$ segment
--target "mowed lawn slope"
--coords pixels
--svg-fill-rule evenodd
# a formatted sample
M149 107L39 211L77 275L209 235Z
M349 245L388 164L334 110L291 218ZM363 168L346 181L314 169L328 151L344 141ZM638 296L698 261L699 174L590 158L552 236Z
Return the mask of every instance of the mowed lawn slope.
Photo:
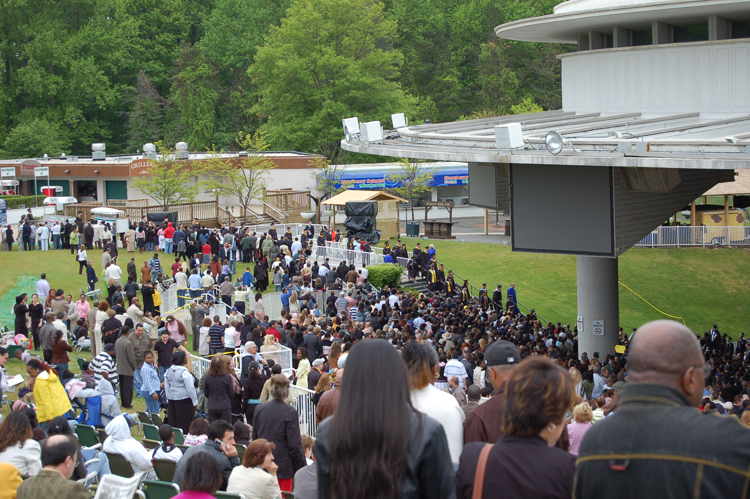
M714 249L692 248L658 249L632 248L619 258L619 280L665 313L682 317L693 331L702 332L710 329L713 323L718 322L720 331L735 337L741 332L750 333L746 320L750 314L750 250L723 248ZM509 246L491 244L433 240L437 253L437 260L479 288L484 281L492 291L499 282L506 291L510 283L515 282L519 301L530 308L535 308L546 320L573 324L576 319L577 302L576 293L576 258L572 256L537 254L511 252ZM627 330L652 320L668 318L620 285L620 325ZM418 240L402 239L410 250ZM419 240L424 248L427 241Z

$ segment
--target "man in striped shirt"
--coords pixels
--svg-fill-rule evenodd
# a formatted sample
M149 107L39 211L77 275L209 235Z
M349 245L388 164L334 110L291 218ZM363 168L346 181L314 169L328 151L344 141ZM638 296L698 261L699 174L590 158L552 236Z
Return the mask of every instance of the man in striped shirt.
M217 314L213 319L213 323L208 332L210 340L210 354L214 355L218 353L223 353L224 349L224 326L220 323L220 318Z
M152 270L151 275L152 273L152 281L155 282L162 273L162 269L159 257L157 253L155 253L152 259L149 260L148 265Z
M97 384L102 379L107 379L116 389L118 382L115 359L111 356L115 353L115 344L109 343L104 346L104 351L95 357L90 363L90 367L94 372L94 379Z
M459 380L459 384L463 384L464 388L468 388L467 380L468 376L466 370L464 366L458 359L460 355L458 351L454 350L452 355L452 359L447 362L445 366L444 372L444 376L450 379L451 376L455 376Z

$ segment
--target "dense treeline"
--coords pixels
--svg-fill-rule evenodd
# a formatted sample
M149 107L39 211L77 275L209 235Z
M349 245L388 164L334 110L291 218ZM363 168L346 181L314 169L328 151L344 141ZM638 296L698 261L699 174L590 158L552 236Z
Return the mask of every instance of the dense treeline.
M316 150L332 156L341 136L340 119L351 115L390 123L390 113L405 111L413 122L428 119L439 121L560 106L560 70L555 55L569 49L561 46L509 42L495 38L493 27L511 20L550 13L555 0L384 0L41 0L0 0L0 155L8 157L90 153L91 142L106 142L108 153L134 152L147 142L161 141L166 145L187 141L191 150L236 149L237 132L264 129L274 149Z

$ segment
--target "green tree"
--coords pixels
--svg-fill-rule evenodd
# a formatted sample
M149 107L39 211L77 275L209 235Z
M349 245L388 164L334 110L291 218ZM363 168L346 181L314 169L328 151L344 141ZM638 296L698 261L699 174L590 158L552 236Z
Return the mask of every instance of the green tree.
M181 127L185 131L187 143L194 150L208 149L211 145L215 126L215 109L218 97L218 93L215 88L215 70L211 63L205 59L198 49L191 49L185 48L179 62L180 70L175 79L173 86L173 98L179 110Z
M511 114L524 114L542 112L543 108L535 103L532 98L524 98L522 102L516 105L511 106L510 110Z
M40 157L45 153L51 156L56 156L65 151L68 144L66 138L57 125L42 119L34 119L28 122L20 124L13 128L4 141L4 148L1 154L7 158L17 158Z
M396 182L399 186L393 189L396 193L410 200L412 222L414 219L414 196L432 190L430 185L434 178L433 172L425 167L424 163L418 160L410 160L406 158L401 158L399 162L401 169L398 173L389 174L385 176L389 182Z
M214 154L201 172L208 177L201 184L204 188L217 191L219 194L236 196L243 208L243 218L247 220L248 205L252 199L262 199L264 190L266 189L270 170L276 167L275 163L264 154L269 148L265 134L259 131L252 134L239 133L237 143L248 155L237 158L221 158L219 154Z
M133 186L147 196L153 199L166 210L169 204L173 204L181 201L186 202L193 202L197 196L199 187L193 179L197 172L187 167L185 160L176 160L175 149L165 148L162 143L158 141L157 146L160 153L156 160L151 160L151 166L148 170L148 175L143 177L135 177Z
M279 28L271 28L264 46L258 49L254 65L248 70L259 90L259 102L253 109L267 121L262 125L274 148L310 151L322 144L334 144L342 139L341 119L357 115L362 121L379 120L387 123L392 113L405 112L413 118L416 100L403 91L398 81L402 58L401 52L391 48L391 43L396 34L396 23L384 16L382 3L369 0L297 0L289 9Z

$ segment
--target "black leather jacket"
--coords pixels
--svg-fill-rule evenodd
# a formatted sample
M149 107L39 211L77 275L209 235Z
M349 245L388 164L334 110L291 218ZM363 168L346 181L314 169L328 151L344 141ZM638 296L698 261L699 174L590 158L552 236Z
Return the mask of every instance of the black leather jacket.
M451 462L447 441L443 428L437 421L420 413L414 412L411 418L411 435L409 443L408 471L405 477L402 489L401 499L454 499L456 495L453 466ZM314 452L318 466L318 497L326 498L330 497L330 453L328 441L328 431L334 416L328 418L319 425ZM422 418L422 431L419 433L419 418Z
M627 385L621 393L620 406L616 413L591 427L584 437L576 465L575 498L579 499L607 497L607 499L628 498L731 498L746 497L750 480L750 432L736 417L705 414L690 405L685 396L677 390L663 385L640 383Z

